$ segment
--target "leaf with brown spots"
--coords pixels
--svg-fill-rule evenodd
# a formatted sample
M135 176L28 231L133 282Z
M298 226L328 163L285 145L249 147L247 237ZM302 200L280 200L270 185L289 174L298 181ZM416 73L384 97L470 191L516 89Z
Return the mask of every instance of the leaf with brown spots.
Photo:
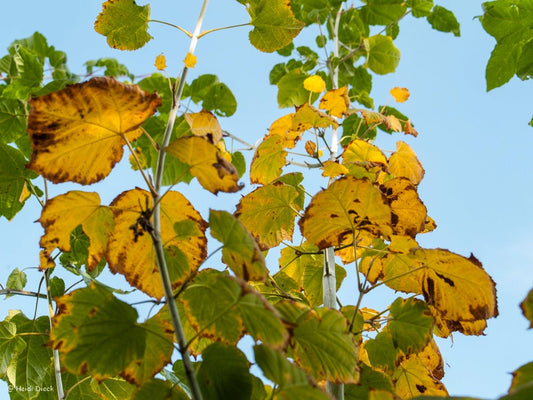
M346 113L348 109L350 104L350 100L348 96L348 90L347 86L341 87L343 88L329 90L321 99L319 105L319 109L328 111L330 115L338 118L342 118Z
M57 248L65 252L71 251L70 236L72 231L81 224L82 231L89 237L90 245L88 249L87 268L91 270L98 265L105 253L109 236L113 228L113 218L111 210L107 207L100 204L100 196L94 192L71 191L55 197L47 202L42 210L39 220L45 231L40 241L40 245L43 249L43 255L48 256ZM49 267L54 265L47 263Z
M86 185L102 180L109 174L115 164L121 160L126 141L134 141L143 133L139 126L155 112L162 101L157 93L151 94L141 90L138 86L123 84L110 77L97 77L83 83L71 85L61 91L55 92L30 100L31 110L28 119L28 130L33 150L32 156L28 167L55 183L71 181Z
M303 131L294 130L293 127L294 113L290 113L279 118L272 123L269 129L268 135L276 135L286 139L285 146L287 148L294 148L301 135Z
M111 204L115 227L109 239L106 256L110 270L114 273L121 273L131 285L158 299L163 297L164 293L158 268L152 238L150 233L152 204L150 194L146 191L137 188L120 194ZM207 241L204 234L207 224L184 196L178 192L170 191L163 198L161 202L161 238L173 288L176 288L184 282L195 273L207 254Z
M356 230L364 230L376 236L388 236L392 233L391 222L391 209L384 195L368 179L357 179L353 177L344 177L332 183L328 188L321 191L314 196L299 223L302 234L307 240L316 245L321 249L332 246L336 246L342 243L348 238L352 238Z
M256 150L251 163L250 170L250 183L267 184L280 177L282 170L286 163L287 152L284 148L290 148L294 147L294 141L279 135L267 135L259 145Z
M392 153L389 159L389 172L397 177L404 177L408 179L416 186L420 183L426 173L416 155L409 145L399 140L396 144L396 152Z
M216 117L209 111L205 110L201 110L200 112L196 113L185 113L184 115L185 119L191 128L193 135L203 137L207 137L211 143L216 144L222 139L223 133L222 129Z
M334 118L320 111L306 103L297 109L293 119L293 124L292 129L298 131L302 132L308 130L312 128L326 128L331 127L336 128L338 125Z
M396 369L393 376L393 381L395 385L395 392L401 399L409 399L420 395L435 396L447 396L448 393L444 385L437 379L433 375L426 365L417 356L412 356L403 361Z
M299 191L293 186L278 181L271 184L260 187L247 195L241 198L236 210L235 215L252 234L256 239L259 244L261 249L264 250L274 247L280 244L282 240L292 240L292 236L294 228L294 221L297 214L302 208L303 204Z
M244 185L238 184L239 176L237 170L224 156L220 149L202 137L183 137L175 140L165 149L169 154L175 157L184 163L190 166L190 173L197 178L201 185L212 193L217 194L219 191L232 193L241 190Z
M350 174L358 178L366 177L373 181L375 181L381 171L387 171L388 167L388 163L387 159L381 150L377 147L363 140L356 139L349 143L342 154L343 164L350 172Z

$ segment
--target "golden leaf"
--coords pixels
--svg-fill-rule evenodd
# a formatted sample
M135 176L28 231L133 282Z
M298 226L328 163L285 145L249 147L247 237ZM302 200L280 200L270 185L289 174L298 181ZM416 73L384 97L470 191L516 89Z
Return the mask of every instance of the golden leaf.
M350 171L343 165L335 161L326 161L322 164L324 164L323 169L322 176L326 177L330 177L334 178L340 175L344 175L349 173Z
M361 113L367 125L369 126L373 124L378 124L384 122L386 116L382 114L377 112L372 111L362 110Z
M143 132L139 127L147 118L153 114L161 103L159 95L147 93L136 86L121 83L112 78L97 77L83 83L71 85L61 91L55 92L30 100L32 108L28 118L28 130L33 150L32 156L28 167L55 183L73 181L82 184L90 184L105 178L114 166L122 157L125 138L130 142L137 139Z
M197 62L197 57L193 54L191 53L187 53L187 54L183 61L186 67L189 68L194 68Z
M105 253L109 236L113 227L112 211L107 207L100 205L100 198L98 194L93 192L70 191L65 194L60 195L48 201L42 211L39 221L43 227L45 232L40 241L40 245L43 250L42 256L49 256L56 247L65 252L71 251L70 234L80 224L84 233L89 237L90 243L88 250L87 268L91 270L98 265Z
M390 94L394 97L395 101L401 103L407 101L410 95L409 90L405 88L394 87L394 88L390 90Z
M165 54L158 54L160 55L156 56L155 62L154 64L157 69L161 71L166 69L166 59L164 55Z
M151 227L150 217L152 204L150 193L139 188L121 193L111 204L115 227L109 239L106 255L110 270L114 273L121 273L131 285L157 299L161 299L164 294L151 235L147 230ZM170 191L161 200L161 239L164 249L172 285L175 289L195 273L207 254L207 241L204 234L207 224L184 196L178 192Z
M424 176L425 172L421 164L416 155L409 145L399 140L396 144L396 152L392 153L389 159L389 172L398 177L404 177L410 180L415 186L420 183Z
M277 178L281 175L283 166L285 166L287 153L284 148L294 148L294 141L285 139L285 137L277 135L267 135L259 145L256 150L251 163L250 170L250 179L251 183L268 184Z
M350 100L348 96L348 90L347 86L341 87L343 88L329 90L321 99L319 105L319 109L328 111L330 115L335 117L342 118L346 113L348 109L350 104Z
M427 215L427 209L419 197L415 187L407 178L395 178L384 183L380 188L387 197L392 211L392 225L394 233L398 235L406 235L413 238L419 233L423 231Z
M318 75L312 75L304 80L303 84L305 89L311 92L316 93L320 93L324 90L326 85L325 84L324 80Z
M204 138L194 137L181 137L172 142L165 150L171 155L177 158L182 162L190 166L190 173L195 176L203 187L216 195L219 191L226 192L235 192L242 189L242 185L238 184L239 177L236 168L224 157L219 149Z
M188 113L184 114L185 119L191 128L193 135L208 138L211 143L216 144L222 139L223 133L222 129L216 117L209 111L205 110L201 110L200 112L196 113Z
M316 145L315 142L311 141L306 141L305 145L305 149L308 155L311 156L315 156L316 149Z
M349 169L351 175L360 178L366 177L374 181L377 179L378 174L382 171L386 171L388 167L388 162L386 157L379 148L363 140L356 139L349 143L342 155L343 161L343 165Z
M320 128L337 127L338 125L334 118L320 111L306 103L298 108L293 118L293 124L292 129L298 131L302 132L312 128Z
M297 142L300 138L302 131L293 130L293 125L294 113L290 113L281 117L272 123L269 129L269 135L276 135L286 139L285 146L287 148L294 148Z
M400 364L395 371L393 377L395 384L395 392L401 399L409 399L420 395L435 396L447 396L448 393L444 385L439 380L434 377L426 365L418 358L414 357L409 357Z
M328 188L316 193L299 222L302 235L321 249L341 244L348 238L353 238L355 230L364 230L376 236L383 235L387 237L392 233L391 224L391 210L384 195L367 179L358 179L348 176L335 181Z

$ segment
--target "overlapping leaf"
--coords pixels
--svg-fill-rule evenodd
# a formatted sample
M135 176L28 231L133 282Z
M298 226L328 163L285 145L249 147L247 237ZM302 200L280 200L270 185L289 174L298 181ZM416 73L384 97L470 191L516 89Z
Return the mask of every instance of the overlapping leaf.
M338 89L333 89L327 92L320 100L319 109L326 110L331 115L338 118L345 116L350 104L350 100L348 96L348 86L343 87Z
M107 42L110 47L122 50L134 50L143 46L152 38L147 32L150 15L150 5L138 6L134 0L107 0L103 5L103 10L98 16L95 23L95 31L107 37Z
M158 94L149 94L132 85L123 84L111 78L101 78L97 77L83 83L69 86L63 90L30 100L32 109L28 118L28 130L33 149L32 157L28 166L54 183L72 181L82 184L90 184L105 178L117 162L122 158L125 140L134 141L143 133L139 126L154 113L161 102Z
M320 128L337 127L338 124L335 119L324 113L320 111L306 103L297 109L293 119L293 124L292 129L301 132L305 131L312 128Z
M256 242L240 221L230 214L224 211L219 211L211 210L209 219L211 232L212 236L223 243L222 258L223 262L240 278L247 280L260 281L265 279L267 275L267 271L264 258Z
M171 325L155 317L143 323L137 323L137 312L133 307L115 298L107 289L92 283L89 287L77 290L56 300L61 311L54 319L54 328L50 336L51 343L54 348L60 350L62 366L74 374L87 372L98 381L120 375L130 382L139 385L148 380L158 372L169 362L173 349L173 338Z
M226 192L235 192L242 189L242 185L238 185L239 176L235 167L227 160L223 156L220 150L214 145L207 140L201 137L182 137L172 142L166 149L167 152L189 166L191 174L196 177L203 187L216 195L219 191Z
M448 392L442 383L434 377L426 365L418 357L410 357L401 363L393 375L393 379L395 383L395 393L403 399L409 399L420 395L435 396L447 396Z
M317 245L320 249L341 244L346 239L352 237L355 231L361 229L369 232L374 235L381 235L388 236L392 233L391 224L391 209L384 195L367 179L357 179L353 177L344 177L334 182L327 188L316 194L305 211L304 216L300 219L299 224L302 234L312 243Z
M398 177L404 177L408 179L416 186L420 183L424 176L425 172L421 164L416 155L409 145L399 140L396 144L396 152L392 153L389 159L389 169L390 173Z
M13 218L21 209L26 199L23 196L27 179L28 179L34 174L25 168L26 160L21 151L6 144L0 143L0 158L2 161L0 164L0 216L4 216L9 220Z
M131 285L156 298L162 298L164 294L155 254L152 238L149 231L151 212L146 209L152 207L149 193L140 189L135 189L122 193L109 205L113 211L115 228L109 239L106 256L111 272L123 274ZM161 202L161 238L164 248L171 281L174 288L180 285L195 272L206 256L206 239L204 234L207 224L184 196L177 192L171 191L164 196Z
M286 163L286 157L288 153L285 149L287 147L289 148L294 147L294 141L290 141L279 135L270 135L265 137L256 149L250 168L250 179L251 183L267 184L271 182L282 174L282 169Z
M283 240L291 240L294 228L294 221L297 214L302 208L303 204L299 191L293 186L284 183L279 180L274 183L260 187L242 198L238 204L235 214L246 228L249 230L256 239L263 250L276 246ZM260 214L261 218L257 218Z
M45 231L40 241L40 246L44 249L44 253L50 257L53 251L57 248L65 252L71 252L71 244L70 239L72 231L79 225L90 241L86 266L91 270L98 265L105 253L109 236L113 228L113 218L111 210L107 207L100 204L100 196L94 192L70 191L48 201L42 211L39 220Z
M387 159L381 150L377 147L363 140L357 140L352 141L345 149L342 155L343 161L343 166L349 170L350 174L358 178L367 177L372 180L375 181L381 171L386 171L388 167L388 163Z
M222 129L218 121L214 115L210 112L206 110L202 110L197 113L187 113L184 115L187 122L191 128L192 133L196 136L207 137L211 143L216 144L222 139L223 134Z

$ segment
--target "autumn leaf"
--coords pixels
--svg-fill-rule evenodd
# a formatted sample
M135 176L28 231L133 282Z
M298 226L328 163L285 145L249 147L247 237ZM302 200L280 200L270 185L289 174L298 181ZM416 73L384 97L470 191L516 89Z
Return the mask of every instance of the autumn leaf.
M533 290L530 290L530 291L527 296L520 305L523 314L528 320L530 324L529 329L533 328Z
M401 132L402 130L402 126L400 120L395 116L393 115L389 115L384 118L384 124L387 130L388 129L397 132Z
M409 134L415 137L419 136L418 135L418 133L414 128L410 120L407 120L404 126L404 132L405 134Z
M190 173L197 178L201 185L212 193L216 194L220 191L225 192L235 192L242 189L242 184L238 184L239 176L236 169L228 160L224 158L223 153L214 145L207 140L201 137L183 137L175 140L165 149L169 154L175 157L184 163L190 166Z
M347 167L334 161L326 161L322 164L324 164L323 169L322 176L326 177L330 177L334 178L339 176L348 174L350 172Z
M305 145L305 149L308 155L313 157L315 154L316 150L316 146L315 142L311 141L306 141Z
M312 128L320 128L337 127L338 124L335 119L324 113L318 110L312 106L306 103L298 108L294 116L292 129L301 132L308 130Z
M279 177L282 173L282 168L285 166L287 153L284 148L294 148L294 141L285 139L284 137L277 135L267 135L256 149L250 167L250 179L251 183L267 184Z
M105 253L109 236L113 228L113 218L111 210L107 207L100 204L100 196L94 192L71 191L55 197L47 202L42 210L39 220L45 232L40 241L40 245L46 255L50 256L56 248L68 253L71 249L70 238L71 233L77 226L81 225L83 232L89 237L90 243L88 251L87 268L91 270L98 265Z
M191 132L196 136L204 137L208 138L211 143L216 144L222 139L223 133L222 129L216 117L209 111L205 110L201 110L200 112L196 113L185 113L184 116L187 122L191 128Z
M303 131L293 130L294 122L293 124L295 113L290 113L279 118L271 124L268 135L276 135L286 139L285 146L287 148L294 148L301 135Z
M150 19L150 5L139 6L132 0L109 0L103 3L103 10L98 16L94 25L95 31L107 37L108 46L121 50L135 50L143 46L153 38L148 33L148 22Z
M189 68L194 68L197 62L197 57L193 54L191 53L187 53L187 54L183 61L186 67Z
M444 385L437 379L433 375L426 365L418 357L411 357L403 360L394 373L393 380L395 383L395 393L403 399L409 399L420 395L433 396L447 396L448 393Z
M316 93L321 93L325 88L325 83L321 76L317 75L312 75L304 80L303 84L305 89L311 92Z
M161 71L166 69L166 57L163 55L165 54L159 54L156 58L154 64L157 69Z
M343 88L329 90L321 99L319 105L319 109L328 111L330 115L339 118L345 116L350 104L350 100L348 96L348 90L347 86L341 87Z
M408 179L416 186L420 183L424 176L425 172L421 164L416 155L409 145L399 140L396 144L396 152L392 153L389 159L389 172L398 177L404 177Z
M97 77L83 83L71 85L61 91L52 93L30 100L32 108L28 118L28 131L32 145L33 151L28 167L55 183L71 181L86 185L99 181L106 177L114 166L122 157L125 140L134 141L143 133L139 126L155 112L161 101L156 93L150 94L133 85L124 84L108 77L103 78Z
M392 233L391 226L391 210L386 199L380 191L368 179L358 179L351 177L344 177L334 182L327 188L316 194L305 211L304 216L298 221L303 236L321 249L332 246L337 246L347 238L353 237L355 231L361 229L376 235L388 236Z
M394 88L390 90L390 94L394 97L395 101L401 103L407 101L410 95L409 90L405 88L395 87Z
M294 221L297 214L302 208L303 204L300 203L300 192L294 187L278 181L271 184L260 187L242 198L238 204L235 215L252 234L256 239L263 250L277 246L283 240L292 240L292 236L294 227ZM261 214L261 218L257 217Z
M115 228L109 239L106 255L110 270L114 273L121 273L131 285L156 298L161 299L164 294L151 235L143 226L152 224L149 220L151 216L146 214L147 207L152 208L150 193L137 188L120 194L110 205L113 212ZM173 289L177 287L195 273L207 254L205 232L207 224L184 196L177 192L171 190L161 200L161 238L164 249Z
M388 167L388 162L386 157L380 149L376 146L363 140L356 139L349 143L342 154L343 164L349 171L350 174L358 178L366 177L374 181L375 181L381 171L387 171Z

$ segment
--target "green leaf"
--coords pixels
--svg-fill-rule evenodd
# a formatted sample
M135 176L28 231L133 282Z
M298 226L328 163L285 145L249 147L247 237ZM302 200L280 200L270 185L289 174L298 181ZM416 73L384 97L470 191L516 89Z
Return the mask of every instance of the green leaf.
M150 5L141 6L137 6L134 0L107 0L103 5L103 10L98 16L95 23L95 31L107 37L107 42L110 47L122 50L133 50L143 47L152 37L148 33L148 22L150 18Z
M520 43L509 43L507 44L496 44L491 54L491 56L487 64L486 70L487 92L506 83L513 77L517 70L518 60L519 60L522 48Z
M237 106L236 100L230 89L223 83L217 83L211 86L203 99L202 107L207 110L213 111L220 116L229 117L235 113Z
M206 399L215 400L225 400L230 399L241 400L248 400L252 392L252 376L249 372L249 363L245 355L236 347L225 345L221 343L214 343L205 349L201 356L203 360L197 374L198 382L203 393Z
M290 4L283 0L258 0L248 2L247 10L251 18L251 24L255 27L249 34L250 43L259 50L265 52L272 52L287 46L297 36L304 25L304 23L296 19L291 10Z
M412 15L417 18L427 16L430 14L433 7L433 0L407 0L406 2L407 6L411 8Z
M223 243L222 260L238 277L245 280L260 281L266 279L267 272L264 258L256 242L239 220L229 213L224 211L220 211L210 210L210 223L211 233L213 237Z
M25 168L27 161L19 150L6 144L0 143L0 216L4 216L9 220L13 218L22 208L26 199L20 197L22 196L26 180L34 174Z
M15 141L25 134L26 136L26 125L27 115L24 103L20 100L16 99L0 98L0 141L7 144Z
M432 330L434 322L430 311L424 302L414 299L406 299L398 298L390 305L390 317L392 318L388 325L394 345L405 354L417 353L424 348L432 337Z
M452 12L441 6L436 5L433 9L430 15L427 16L427 19L433 28L433 29L444 32L451 32L456 36L460 36L460 26L455 16Z
M533 393L533 362L530 362L522 366L512 373L513 377L510 389L509 388L509 393L513 394L513 393L525 388L529 388L529 394Z
M297 320L297 327L293 330L294 350L294 358L297 364L303 368L317 380L326 380L337 383L356 383L358 379L357 356L358 350L352 339L352 335L347 332L348 323L344 316L338 311L329 309L320 309L306 313Z
M126 399L130 399L132 395L136 388L135 386L122 379L118 378L111 379L107 379L102 382L98 382L96 379L91 379L90 383L90 387L94 393L99 395L98 399L99 398L106 400ZM149 398L153 400L153 396ZM85 396L80 398L85 399Z
M150 76L141 80L136 84L143 90L149 92L153 92L157 91L160 96L162 101L162 105L157 108L160 113L169 113L172 103L172 93L171 91L168 78L159 73L155 73ZM106 65L107 69L111 68L114 69L116 68L123 73L127 71L122 71L120 64L116 67L114 64L110 67ZM173 79L169 82L173 85ZM151 120L148 118L147 122ZM111 60L110 58L105 60ZM163 129L164 131L164 124Z
M22 337L17 335L17 327L15 323L6 320L1 322L0 323L0 379L6 380L6 375L9 365L17 360L18 356L23 352L26 346L26 343Z
M111 399L107 397L103 397L99 394L95 393L91 385L93 381L89 375L74 375L67 372L63 372L61 376L62 376L62 381L63 387L69 390L68 395L68 399L72 398L74 400L117 400L115 399ZM123 398L129 399L129 397L124 396ZM57 399L57 394L54 393L54 394ZM108 381L104 381L103 384Z
M533 328L533 288L528 294L524 300L520 305L521 311L522 309L523 314L529 321L530 322L529 329Z
M516 73L519 78L523 80L529 79L533 78L533 40L531 40L522 47L522 51L519 59Z
M133 81L134 75L130 73L126 66L120 63L114 58L100 58L96 60L90 60L84 63L86 70L87 74L92 75L95 68L103 68L103 75L117 78L122 76L126 76ZM166 87L168 90L168 84L165 79ZM144 80L151 79L149 78L145 78Z
M217 76L212 74L203 74L198 77L192 81L188 88L189 89L183 93L190 97L193 102L198 103L204 99L211 87L220 82Z
M504 42L509 43L513 42L517 43L521 41L525 38L530 38L530 30L533 23L533 6L527 1L520 1L520 6L517 6L517 1L490 1L482 4L484 13L481 19L483 28L491 35L495 38L498 43Z
M339 39L343 44L352 47L359 47L362 37L367 37L369 34L369 26L363 22L360 15L360 11L355 8L351 8L341 14L338 33ZM328 29L332 29L331 28L328 23Z
M303 287L311 306L314 307L319 306L323 304L323 277L324 273L323 262L323 255L320 264L316 263L307 264L304 270L303 277ZM347 274L345 269L342 266L335 264L336 289L338 290Z
M17 268L15 268L10 274L7 280L5 287L7 289L23 290L27 282L27 278L26 273L22 271ZM13 295L6 295L5 298L11 297Z
M405 2L401 0L369 0L365 1L366 5L361 8L361 16L363 20L370 25L389 25L397 21L402 17L406 10Z
M278 89L278 93L277 98L279 107L284 108L296 106L299 106L305 103L309 100L309 92L304 88L303 83L308 76L299 69L294 69L285 74L277 83Z
M305 371L290 363L282 353L264 345L255 345L254 350L255 360L257 364L261 369L265 377L281 387L282 388L294 385L308 385L309 382Z
M141 386L135 393L131 399L134 400L143 400L147 399L154 400L190 400L183 390L169 382L154 378ZM117 397L118 399L123 397Z
M365 65L374 72L378 74L385 74L394 72L400 61L400 51L395 47L391 37L380 35L376 35L364 40L367 60Z
M383 331L383 332L378 333L374 339L370 339L364 342L364 347L368 354L369 359L372 366L384 369L386 371L394 371L396 361L399 355L399 351L394 345L391 333Z
M43 78L43 61L34 53L30 50L21 46L13 56L13 62L16 68L16 75L3 92L3 96L9 98L27 100L30 94L37 88L39 88Z
M232 158L231 162L235 167L239 176L239 178L243 178L242 177L246 171L246 161L243 154L241 152L237 151L232 153L231 154Z
M50 294L52 298L59 297L63 295L65 291L65 282L60 278L55 276L50 279Z
M291 55L292 52L295 47L293 43L291 42L286 46L280 49L276 50L276 52L280 55L287 57Z

